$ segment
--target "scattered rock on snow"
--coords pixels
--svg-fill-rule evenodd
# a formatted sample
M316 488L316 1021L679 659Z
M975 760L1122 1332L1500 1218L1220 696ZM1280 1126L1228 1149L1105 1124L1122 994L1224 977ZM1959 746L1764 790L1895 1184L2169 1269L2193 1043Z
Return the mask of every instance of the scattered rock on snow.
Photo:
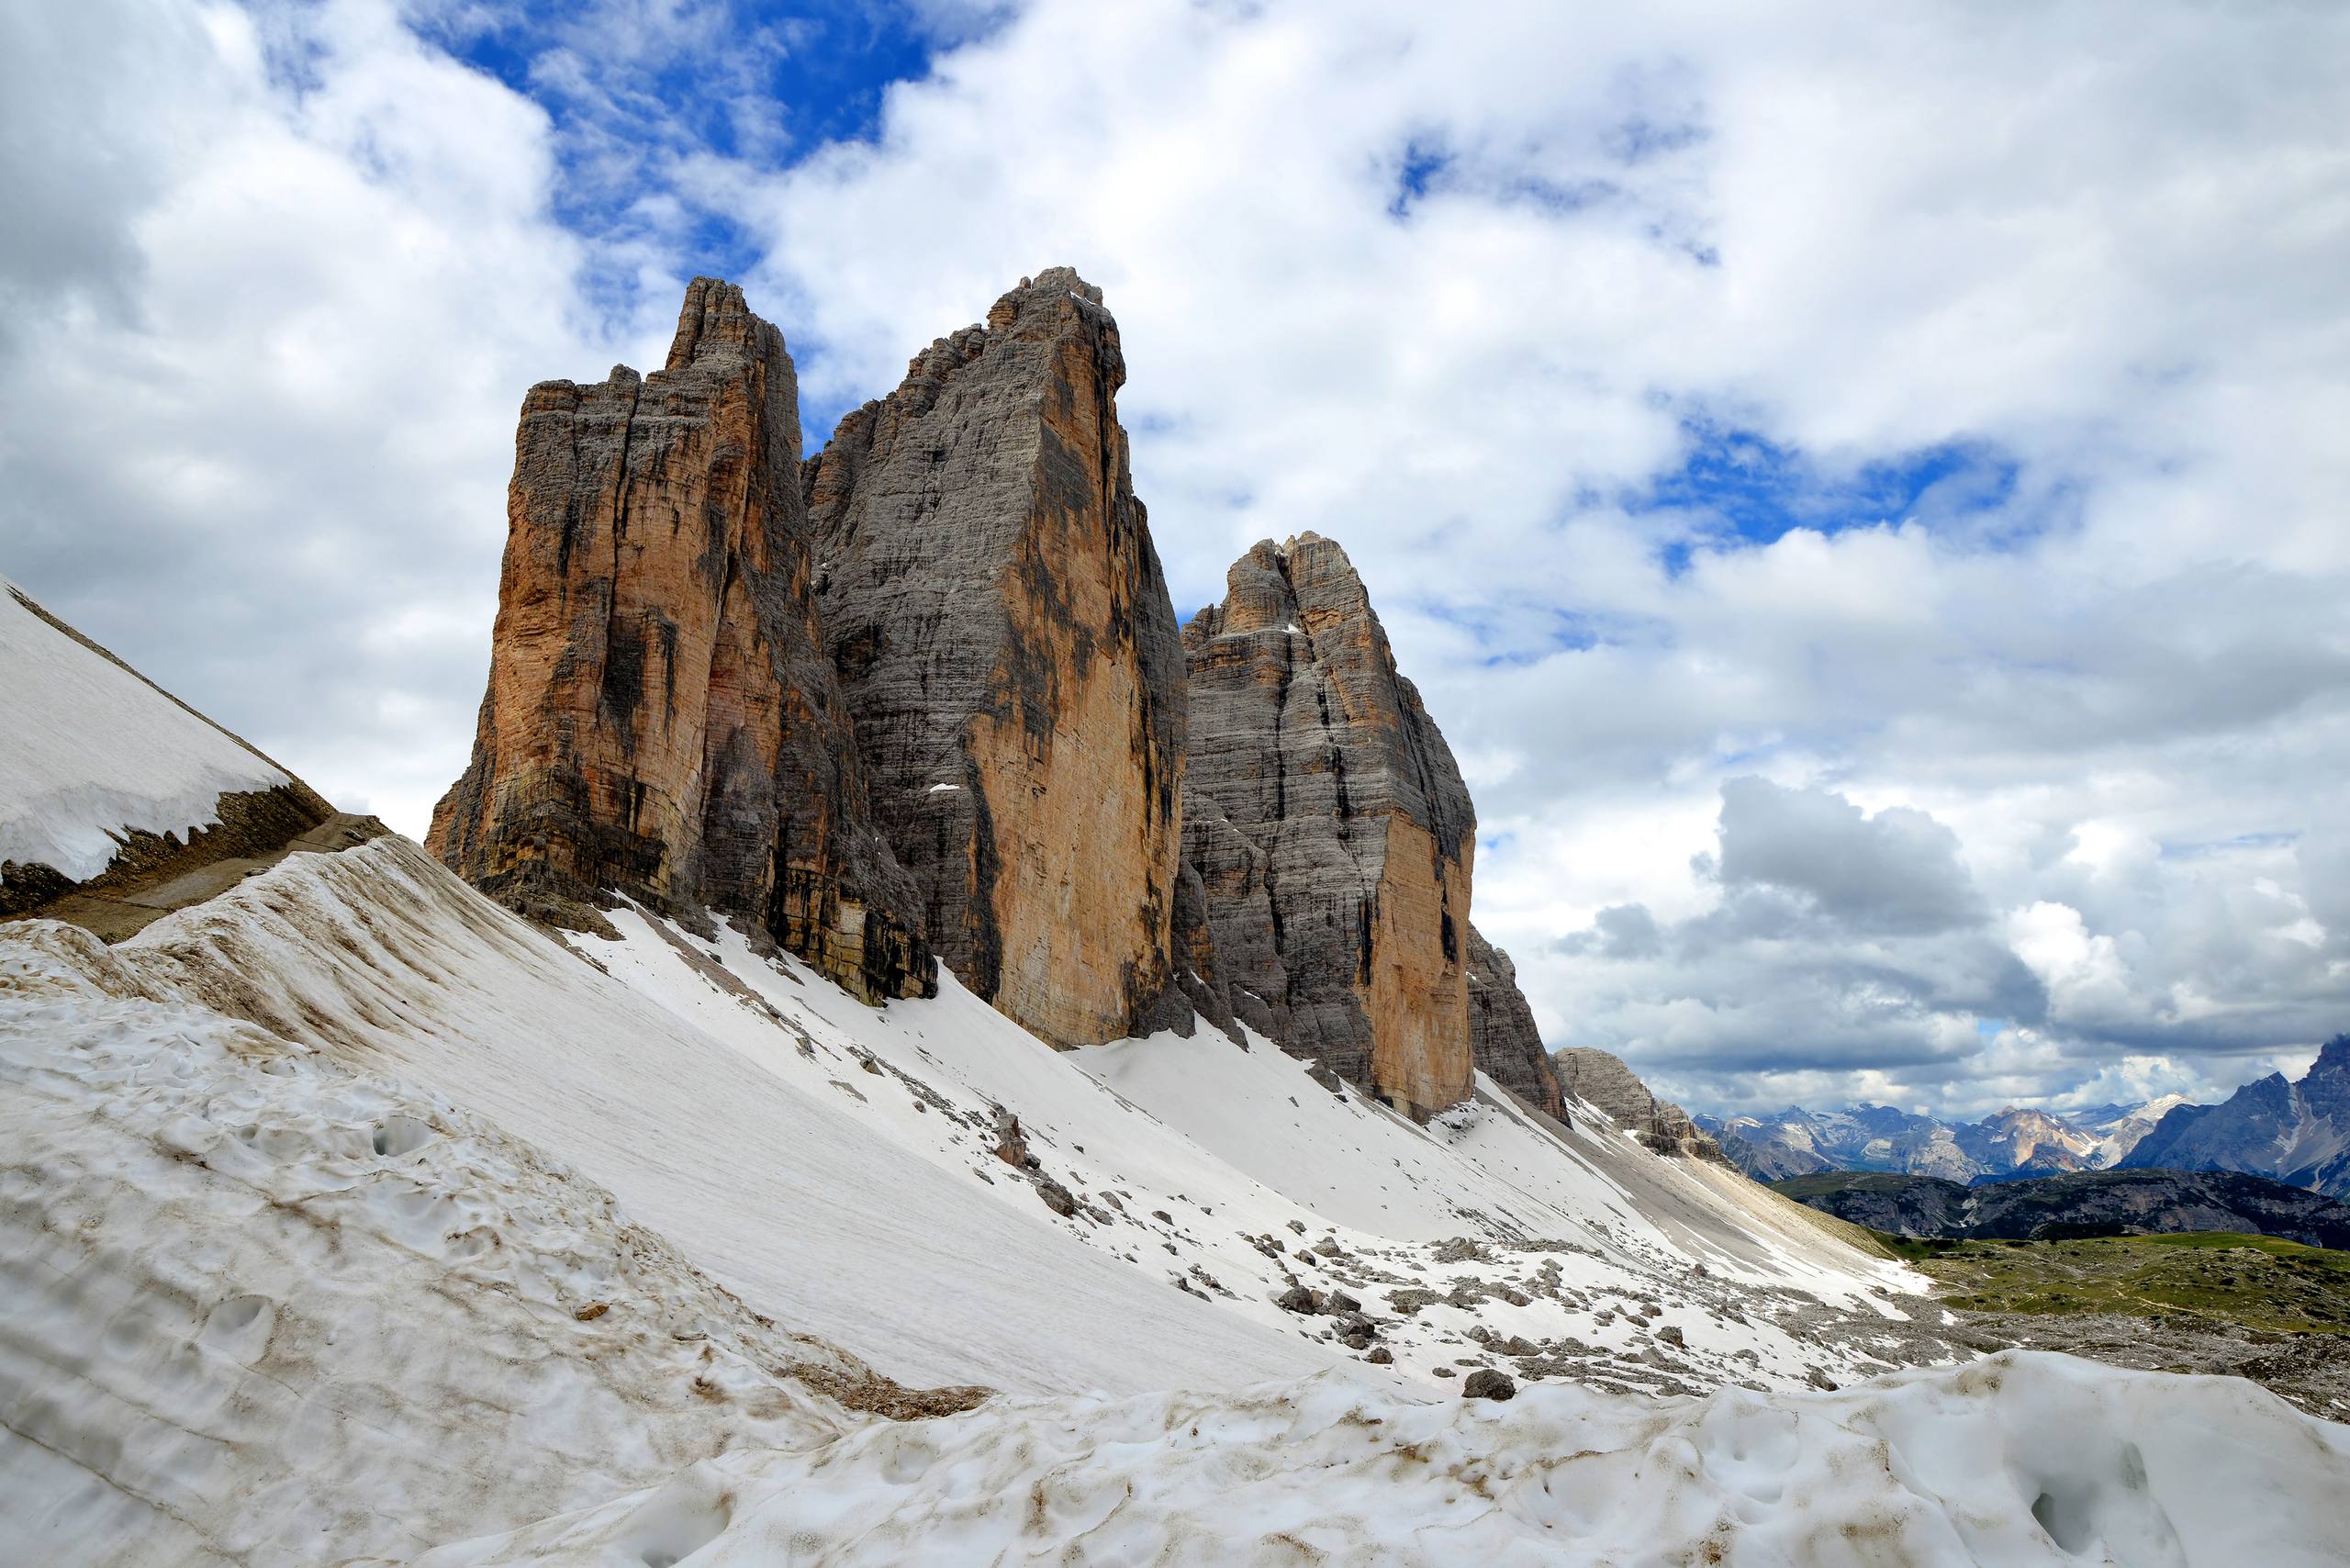
M1516 1384L1508 1375L1490 1368L1483 1368L1472 1372L1462 1384L1461 1393L1463 1397L1506 1401L1514 1398L1516 1392Z
M1017 1116L1001 1104L992 1107L993 1117L991 1129L995 1139L993 1151L1000 1159L1015 1168L1023 1167L1029 1159L1029 1150Z

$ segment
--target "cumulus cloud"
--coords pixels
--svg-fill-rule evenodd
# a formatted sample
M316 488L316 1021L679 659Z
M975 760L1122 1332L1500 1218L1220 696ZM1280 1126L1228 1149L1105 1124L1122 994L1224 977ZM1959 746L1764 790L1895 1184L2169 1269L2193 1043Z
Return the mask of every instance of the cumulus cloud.
M1069 261L1106 288L1125 336L1136 471L1181 609L1205 601L1249 540L1312 528L1345 540L1480 800L1479 924L1511 950L1553 1042L1609 1045L1694 1100L2051 1097L2132 1084L2224 1089L2350 1019L2350 842L2322 809L2350 768L2350 455L2339 257L2350 249L2350 147L2338 115L2350 12L2075 3L2028 8L1502 5L1465 17L1406 4L919 4L934 53L840 133L759 105L778 69L847 50L839 6L811 7L722 60L735 7L622 0L543 17L502 82L442 50L508 24L453 0L336 0L316 7L17 7L0 17L0 140L23 212L0 242L0 526L6 570L341 798L381 807L409 830L463 760L485 657L513 405L529 381L649 355L687 273L733 267L794 343L816 433L1024 273Z
M1718 876L1726 887L1774 886L1806 894L1817 910L1853 930L1879 933L1930 933L1976 924L1987 912L1959 857L1959 840L1951 830L1920 811L1891 806L1871 815L1842 797L1822 789L1787 789L1751 775L1723 783Z
M2092 821L2027 867L1996 867L1990 892L1963 862L1959 835L1925 812L1897 806L1868 812L1842 794L1738 777L1721 785L1715 848L1692 861L1711 902L1670 921L1636 903L1602 907L1586 925L1519 958L1550 977L1553 1003L1564 997L1565 1036L1632 1055L1666 1088L1700 1104L1743 1109L1862 1098L1973 1116L2017 1101L2077 1105L2177 1092L2210 1097L2276 1068L2299 1069L2309 1051L2278 1047L2323 1029L2347 1001L2332 938L2301 898L2250 863L2290 872L2290 848L2282 845L2166 847Z
M0 55L17 77L0 101L10 171L89 163L114 173L73 191L78 257L61 268L39 244L0 250L10 309L0 341L0 570L336 798L416 832L464 750L487 661L515 406L530 382L554 375L597 375L623 351L574 288L589 246L551 218L551 127L542 109L425 45L385 5L337 4L282 13L129 5L13 7L0 23Z

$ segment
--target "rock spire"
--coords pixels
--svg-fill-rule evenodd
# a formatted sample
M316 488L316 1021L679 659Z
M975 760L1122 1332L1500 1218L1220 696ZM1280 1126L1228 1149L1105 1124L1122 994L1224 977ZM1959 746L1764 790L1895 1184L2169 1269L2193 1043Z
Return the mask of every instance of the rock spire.
M593 907L610 889L675 913L710 907L745 917L867 1000L927 993L935 984L911 885L873 822L863 768L811 596L795 371L779 331L750 312L738 287L703 277L690 285L665 367L643 377L621 365L602 383L544 382L529 391L521 409L490 674L470 767L435 810L429 846L466 878L524 911L565 924L596 924Z
M1260 542L1229 569L1225 599L1200 611L1183 631L1191 702L1185 849L1203 881L1218 985L1235 1014L1298 1055L1317 1058L1404 1110L1421 1115L1470 1096L1474 1062L1467 968L1475 813L1450 752L1396 662L1360 577L1339 545L1309 532L1280 545Z
M896 391L847 415L804 477L819 561L815 596L871 778L875 813L913 882L929 944L963 982L1049 1042L1089 1045L1191 1019L1174 968L1185 695L1182 649L1142 503L1135 498L1115 397L1126 375L1117 326L1095 288L1064 267L1039 274L997 301L985 321L939 340L915 357Z

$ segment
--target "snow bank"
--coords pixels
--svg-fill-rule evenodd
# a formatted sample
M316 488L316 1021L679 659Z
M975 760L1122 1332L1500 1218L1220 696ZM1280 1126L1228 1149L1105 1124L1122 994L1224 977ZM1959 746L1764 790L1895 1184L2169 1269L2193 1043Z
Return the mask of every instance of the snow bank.
M1745 1379L1801 1387L1816 1372L1840 1380L1886 1369L1877 1353L1820 1343L1773 1319L1822 1301L1877 1316L1895 1310L1872 1292L1925 1285L1902 1267L1856 1253L1797 1207L1723 1169L1657 1157L1594 1112L1564 1135L1492 1088L1424 1128L1351 1088L1334 1095L1300 1062L1259 1038L1247 1049L1211 1029L1068 1052L1052 1051L944 976L936 1000L867 1009L787 957L762 957L732 928L699 939L631 909L612 915L622 940L572 939L610 974L775 1075L979 1189L1029 1225L1053 1226L1153 1278L1287 1336L1339 1347L1330 1317L1294 1316L1273 1305L1293 1284L1348 1291L1382 1320L1380 1345L1408 1372L1488 1355L1478 1334L1559 1348L1583 1376L1670 1389ZM993 1156L993 1109L1016 1114L1037 1171L1011 1171ZM1041 1204L1034 1178L1049 1178L1075 1198L1072 1212L1056 1216Z
M0 964L0 1562L309 1563L362 1551L405 1555L452 1537L499 1529L653 1483L691 1462L748 1445L801 1450L833 1440L863 1422L829 1395L872 1406L894 1395L853 1357L764 1323L562 1163L447 1103L340 1068L247 1025L140 996L140 983L85 932L43 921L5 927Z
M180 834L216 823L220 794L274 788L291 780L259 754L109 658L63 633L29 609L11 584L0 581L0 861L46 864L78 882L99 873L112 859L124 829Z
M1449 1564L1729 1563L1811 1568L1904 1564L2312 1565L2342 1562L2344 1488L2350 1486L2350 1430L2312 1421L2248 1383L2122 1372L2054 1355L2012 1351L1957 1371L1917 1372L1837 1394L1762 1395L1734 1388L1703 1399L1633 1403L1565 1387L1529 1388L1508 1405L1418 1399L1339 1373L1226 1397L996 1403L951 1420L862 1431L818 1451L736 1455L696 1465L663 1486L504 1537L431 1552L419 1566L690 1564L1046 1562Z
M765 1063L619 980L628 954L599 942L589 962L476 893L411 842L390 835L338 854L294 857L214 899L167 916L112 950L119 961L176 996L249 1020L360 1068L422 1085L570 1161L758 1310L866 1358L903 1380L1045 1392L1234 1386L1325 1366L1329 1353L1193 1299L1083 1243L1023 1187L1016 1207L959 1164L951 1171L890 1136L876 1110L912 1116L908 1090L864 1070L850 1040L799 1046L797 1016L769 1012L708 963L697 970L661 935L641 934L715 1018L755 1033ZM862 1021L918 1017L938 1031L1004 1029L1048 1065L1053 1053L982 1004L877 1014L821 980L787 980L767 971L780 989L844 1007Z
M621 940L572 937L577 955L493 905L407 841L387 838L334 856L297 857L118 946L115 957L161 990L432 1091L569 1159L755 1306L909 1379L1044 1394L1238 1387L1371 1352L1344 1343L1334 1316L1285 1313L1275 1300L1299 1282L1360 1298L1398 1370L1427 1377L1528 1345L1558 1359L1552 1374L1675 1393L1735 1381L1797 1388L1817 1375L1842 1382L1918 1359L1889 1342L1830 1343L1802 1320L1818 1300L1867 1304L1872 1322L1906 1271L1853 1251L1751 1184L1656 1156L1597 1124L1561 1135L1488 1090L1484 1103L1421 1128L1357 1092L1336 1096L1262 1041L1247 1051L1212 1031L1074 1053L1054 1052L947 979L937 1000L872 1009L727 926L701 938L625 908L611 915ZM1040 1170L1012 1170L993 1154L995 1108L1018 1115ZM1067 1211L1047 1207L1046 1178L1070 1194Z

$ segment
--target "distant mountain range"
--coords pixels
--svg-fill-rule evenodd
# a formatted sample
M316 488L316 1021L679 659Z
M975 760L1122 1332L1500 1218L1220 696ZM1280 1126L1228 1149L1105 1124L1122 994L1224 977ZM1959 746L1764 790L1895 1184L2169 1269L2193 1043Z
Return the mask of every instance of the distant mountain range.
M1880 1231L1920 1238L2040 1239L2132 1234L2225 1231L2280 1237L2320 1248L2350 1249L2350 1204L2258 1176L2219 1170L2132 1170L2069 1173L1969 1187L1935 1178L1888 1172L1831 1172L1792 1178L1774 1184L1775 1190L1810 1206Z
M2335 1197L2350 1198L2350 1034L2332 1039L2300 1081L2277 1072L2243 1087L2220 1104L2197 1104L2177 1094L2137 1104L2109 1104L2063 1114L2011 1106L1973 1124L1952 1123L1887 1106L1856 1104L1839 1111L1813 1112L1796 1106L1764 1115L1694 1116L1696 1125L1716 1137L1726 1158L1753 1179L1768 1182L1828 1171L1897 1172L1974 1184L2112 1169L2241 1171Z
M1857 1104L1840 1111L1813 1112L1796 1106L1761 1116L1695 1117L1698 1125L1718 1137L1726 1157L1754 1179L1768 1182L1824 1171L1865 1170L1924 1175L1962 1183L2112 1168L2121 1164L2169 1114L2188 1106L2182 1095L2134 1104L2114 1103L2063 1114L2011 1106L1973 1124L1956 1124L1888 1106Z
M2307 1073L2296 1083L2277 1072L2246 1085L2219 1105L2183 1104L2171 1111L2116 1164L2132 1169L2221 1170L2253 1172L2335 1197L2350 1197L2350 1034L2330 1040Z

